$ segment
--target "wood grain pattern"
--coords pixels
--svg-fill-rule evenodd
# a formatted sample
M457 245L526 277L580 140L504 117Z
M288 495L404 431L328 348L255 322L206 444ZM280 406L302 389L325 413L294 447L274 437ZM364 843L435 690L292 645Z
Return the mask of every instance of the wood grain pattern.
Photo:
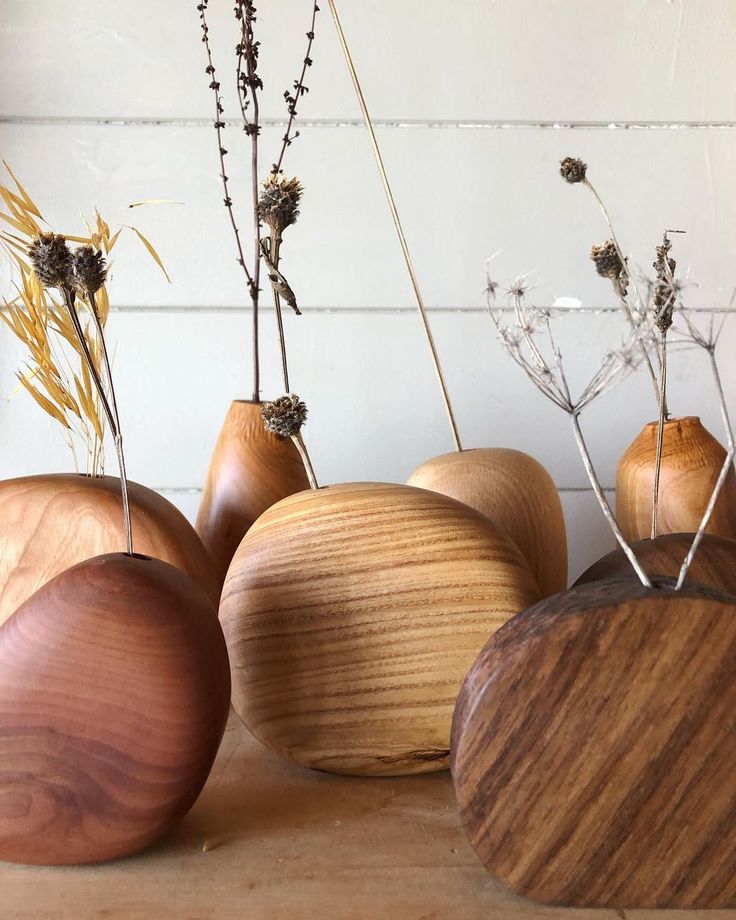
M545 903L622 908L723 908L736 906L736 779L733 772L736 736L732 730L736 701L736 598L707 589L646 589L627 580L591 583L541 602L515 618L492 638L471 670L461 692L453 726L453 776L466 832L488 871L518 893Z
M729 593L736 594L736 540L705 533L688 573L688 582L705 585ZM653 540L643 540L632 544L638 558L649 577L676 577L693 541L693 534L665 534ZM607 554L591 566L578 578L576 585L612 578L638 578L621 550L617 549Z
M356 483L296 494L269 509L250 530L235 555L224 586L220 612L233 670L233 705L248 728L271 749L305 766L342 773L393 775L441 770L448 765L450 722L456 696L465 673L490 633L540 594L522 553L479 513L443 495L398 484Z
M516 543L529 563L544 596L564 590L567 586L568 565L566 529L560 498L553 480L543 466L532 457L522 451L500 448L483 448L450 453L435 457L420 465L408 479L408 484L442 493L463 502L486 516L502 534Z
M209 468L196 523L196 529L214 561L221 587L232 558L242 538L257 518L270 506L288 495L310 487L303 464L292 442L264 430L259 403L238 400L232 402L216 444Z
M91 477L72 474L47 474L0 481L0 623L4 622L19 605L53 577L75 564L96 555L124 550L126 546L119 481L115 476ZM212 562L192 526L171 503L154 491L134 482L129 482L129 495L136 551L173 564L189 575L203 588L216 606L219 599L219 587Z
M665 423L658 509L658 534L692 532L697 530L726 455L725 449L704 427L698 417L671 419ZM623 455L617 468L616 485L616 515L623 532L628 540L646 539L651 536L652 496L656 454L657 422L651 422L645 426ZM706 531L731 538L736 537L736 477L731 469Z
M190 809L208 776L228 718L230 682L226 647L210 600L190 578L166 563L140 556L110 554L92 558L60 574L34 594L0 628L0 860L41 864L71 864L103 861L136 852L160 837Z

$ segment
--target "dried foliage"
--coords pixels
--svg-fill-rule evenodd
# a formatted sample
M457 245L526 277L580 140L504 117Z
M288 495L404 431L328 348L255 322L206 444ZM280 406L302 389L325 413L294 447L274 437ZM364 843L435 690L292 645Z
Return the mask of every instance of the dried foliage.
M0 194L4 208L0 213L0 221L7 228L0 231L0 242L10 261L15 277L15 295L5 299L0 319L29 352L23 369L18 371L19 388L28 392L39 406L61 426L74 458L75 468L99 476L104 472L105 416L76 331L64 300L47 289L68 283L75 287L85 344L99 370L103 362L102 345L97 325L104 329L109 313L109 300L105 282L105 265L124 228L134 232L156 263L163 269L163 263L150 242L135 228L121 227L112 232L107 222L96 211L94 223L86 226L87 236L61 235L50 232L39 208L5 163L12 184L0 184ZM97 317L92 317L89 295L91 291ZM81 244L75 251L68 249L67 242ZM40 274L32 269L32 259L39 268ZM84 461L79 461L80 446L83 451Z

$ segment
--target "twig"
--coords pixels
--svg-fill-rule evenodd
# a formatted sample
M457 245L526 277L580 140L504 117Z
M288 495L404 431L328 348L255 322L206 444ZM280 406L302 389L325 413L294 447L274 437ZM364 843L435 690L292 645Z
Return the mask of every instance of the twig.
M290 435L291 439L300 455L310 484L310 489L317 490L319 486L309 454L300 432Z
M335 0L328 0L332 16L356 93L386 196L414 293L447 413L456 449L461 452L462 446L459 433L439 358L429 323L424 302L411 259L407 241L402 226L382 157L373 125L336 7Z

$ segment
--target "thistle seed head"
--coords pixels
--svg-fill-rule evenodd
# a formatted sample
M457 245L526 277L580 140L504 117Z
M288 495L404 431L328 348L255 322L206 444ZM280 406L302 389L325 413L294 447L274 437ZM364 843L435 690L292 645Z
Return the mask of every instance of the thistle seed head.
M41 283L46 287L63 288L74 288L72 254L63 235L52 233L43 233L29 246L28 253L35 273Z
M619 255L617 249L613 240L608 240L600 245L595 245L591 248L590 257L594 262L596 267L597 273L602 277L615 281L627 278L626 268Z
M279 237L285 228L296 222L299 212L299 206L303 190L299 180L295 177L290 179L278 174L271 174L264 181L259 201L258 210L259 216Z
M105 282L107 273L107 266L101 251L97 250L91 246L81 246L73 252L73 274L75 283L78 289L88 294L95 294Z
M308 413L306 404L300 400L296 394L287 394L271 402L264 403L261 409L265 429L281 437L289 437L298 433L306 421Z
M560 162L560 174L567 183L574 184L582 182L586 179L587 164L579 158L567 157Z

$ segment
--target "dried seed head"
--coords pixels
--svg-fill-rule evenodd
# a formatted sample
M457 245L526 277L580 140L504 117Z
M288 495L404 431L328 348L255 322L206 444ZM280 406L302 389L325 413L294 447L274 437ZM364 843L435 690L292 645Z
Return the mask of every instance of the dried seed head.
M674 278L674 272L676 268L676 261L668 256L672 243L665 233L662 245L656 247L656 258L653 264L657 275L653 290L652 307L656 324L662 334L666 333L673 323L673 314L679 288Z
M567 157L560 162L560 174L567 183L574 184L582 182L586 179L587 164L579 158Z
M287 394L272 402L265 402L261 409L265 429L281 437L289 437L298 433L306 421L308 412L306 405L296 394Z
M95 294L105 282L107 273L107 266L101 251L95 249L91 246L82 246L73 251L73 274L77 288L89 294Z
M299 212L299 206L303 190L299 180L295 177L290 179L278 174L271 174L264 180L258 207L259 217L279 236L285 228L296 222Z
M63 235L51 233L43 233L33 241L29 248L28 253L35 273L41 283L46 287L65 288L74 288L72 254Z
M606 278L616 281L627 277L626 267L622 262L613 240L608 240L600 245L595 245L591 248L590 257L594 262L599 275Z

